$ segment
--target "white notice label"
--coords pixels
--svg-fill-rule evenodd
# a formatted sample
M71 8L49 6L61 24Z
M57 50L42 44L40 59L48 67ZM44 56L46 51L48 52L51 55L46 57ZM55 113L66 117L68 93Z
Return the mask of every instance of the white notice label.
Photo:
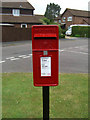
M51 57L41 57L41 76L51 76Z

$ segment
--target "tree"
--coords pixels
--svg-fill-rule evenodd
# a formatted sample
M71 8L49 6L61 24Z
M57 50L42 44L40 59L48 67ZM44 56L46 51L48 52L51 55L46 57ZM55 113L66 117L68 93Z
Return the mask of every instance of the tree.
M45 14L43 15L46 17L49 19L50 19L50 21L59 16L60 15L60 11L61 9L59 5L58 4L50 3L50 5L47 5Z
M50 20L47 18L45 17L41 19L41 21L43 25L47 25L50 24Z

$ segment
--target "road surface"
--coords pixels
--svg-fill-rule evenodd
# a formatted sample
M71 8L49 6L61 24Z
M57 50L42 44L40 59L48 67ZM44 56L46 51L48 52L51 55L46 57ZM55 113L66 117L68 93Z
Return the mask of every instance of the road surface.
M59 54L60 52L59 59L60 57L59 64L59 72L64 73L88 73L88 39L84 38L73 38L71 39L61 39L60 41ZM21 42L17 42L7 43L3 43L2 52L2 59L0 60L0 64L2 64L2 71L3 73L16 72L31 72L33 71L32 64L32 41L25 41Z

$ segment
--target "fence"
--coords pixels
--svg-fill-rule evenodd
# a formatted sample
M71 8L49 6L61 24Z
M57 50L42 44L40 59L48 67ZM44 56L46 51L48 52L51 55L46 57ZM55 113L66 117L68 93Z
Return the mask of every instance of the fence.
M2 42L6 42L17 41L30 40L31 40L31 28L21 28L7 27L2 27Z

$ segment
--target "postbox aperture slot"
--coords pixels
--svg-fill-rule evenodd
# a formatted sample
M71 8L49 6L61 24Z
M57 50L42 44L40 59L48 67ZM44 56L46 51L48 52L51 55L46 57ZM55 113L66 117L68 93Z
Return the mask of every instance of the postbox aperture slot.
M56 37L35 37L35 39L56 39Z
M55 34L34 34L34 38L37 39L46 39L44 38L50 39L54 39L52 38L56 39L57 37L57 35Z

